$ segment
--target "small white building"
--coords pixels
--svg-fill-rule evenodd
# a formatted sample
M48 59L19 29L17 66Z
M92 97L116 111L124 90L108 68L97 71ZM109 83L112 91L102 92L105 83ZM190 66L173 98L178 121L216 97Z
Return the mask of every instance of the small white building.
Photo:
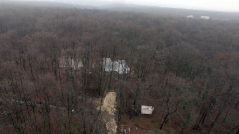
M126 63L126 62L127 61L123 60L112 61L111 58L103 58L103 67L106 72L109 72L114 71L119 73L120 74L125 74L129 73L130 69Z
M193 15L190 15L186 16L186 18L193 19L195 17Z
M152 115L153 111L154 111L154 107L153 106L149 106L143 105L141 107L141 114L148 115Z
M208 20L210 19L210 16L200 16L201 19Z

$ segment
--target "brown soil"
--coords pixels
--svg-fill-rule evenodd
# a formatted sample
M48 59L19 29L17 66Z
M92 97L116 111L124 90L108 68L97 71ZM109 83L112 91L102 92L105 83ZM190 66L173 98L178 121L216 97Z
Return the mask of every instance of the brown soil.
M161 130L159 128L159 122L155 122L152 117L140 116L140 117L136 117L130 120L129 121L128 117L123 117L122 122L121 120L121 125L119 126L120 134L176 134L175 129L166 127Z

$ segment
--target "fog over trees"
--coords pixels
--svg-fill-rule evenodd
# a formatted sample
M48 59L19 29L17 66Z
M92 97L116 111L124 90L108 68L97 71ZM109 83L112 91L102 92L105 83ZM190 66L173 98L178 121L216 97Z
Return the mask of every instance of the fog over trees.
M11 6L0 6L0 134L58 134L62 133L77 134L102 134L107 133L106 124L103 119L107 117L101 107L104 97L108 92L113 91L117 93L117 108L116 112L117 118L118 132L121 133L121 125L131 129L131 133L148 133L152 131L181 134L199 133L238 134L239 130L239 27L239 21L213 20L189 19L181 15L167 16L167 14L153 15L128 12L58 7L20 6ZM104 69L103 58L109 58L113 61L117 61L120 66L124 61L130 69L124 72L108 71ZM150 105L155 108L152 115L146 116L140 114L140 105Z

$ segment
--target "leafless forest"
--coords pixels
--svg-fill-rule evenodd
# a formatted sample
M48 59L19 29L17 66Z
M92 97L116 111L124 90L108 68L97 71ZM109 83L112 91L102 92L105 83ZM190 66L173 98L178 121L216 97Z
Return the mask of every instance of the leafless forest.
M63 8L15 7L6 7L0 6L0 134L7 134L100 134L105 134L107 130L104 121L104 111L96 108L96 104L101 105L103 98L107 92L113 91L117 93L117 114L118 134L122 126L130 127L132 134L135 128L146 134L146 130L157 130L163 133L188 134L194 133L217 134L239 134L239 22L233 21L190 19L183 17L170 17L115 11ZM124 60L130 69L129 72L120 74L115 71L108 72L104 70L102 59L111 57L112 61ZM150 105L155 107L153 115L149 116L140 115L140 105ZM62 65L65 58L75 61L80 61L82 65L75 67Z

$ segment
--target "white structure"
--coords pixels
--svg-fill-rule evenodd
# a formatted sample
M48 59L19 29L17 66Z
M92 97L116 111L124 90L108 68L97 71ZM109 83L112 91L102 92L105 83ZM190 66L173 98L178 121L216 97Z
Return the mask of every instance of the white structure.
M71 68L75 70L79 69L83 67L83 64L81 60L80 59L66 58L68 59L64 58L61 58L60 60L59 67L62 68Z
M192 19L195 17L193 15L189 15L185 17L188 17L186 18Z
M208 20L210 19L210 16L200 16L201 19Z
M123 60L112 61L111 58L103 58L103 67L106 72L109 72L114 71L119 73L120 74L125 74L129 73L130 69L126 63L126 62L127 61Z
M152 114L154 110L154 107L153 106L149 106L143 105L141 107L141 114L149 115L153 115Z

